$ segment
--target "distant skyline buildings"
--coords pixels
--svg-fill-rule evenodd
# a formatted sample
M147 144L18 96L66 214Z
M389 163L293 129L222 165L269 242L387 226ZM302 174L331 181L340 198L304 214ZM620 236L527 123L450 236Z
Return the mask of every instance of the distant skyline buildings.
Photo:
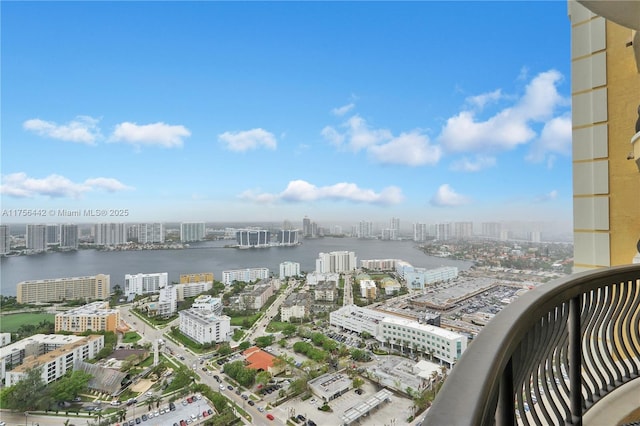
M205 236L205 222L186 222L180 224L180 240L183 242L191 242L202 241Z

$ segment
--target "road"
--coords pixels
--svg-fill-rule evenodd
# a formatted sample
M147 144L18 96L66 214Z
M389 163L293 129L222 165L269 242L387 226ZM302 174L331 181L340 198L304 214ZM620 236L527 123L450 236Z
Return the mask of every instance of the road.
M142 320L130 312L131 306L121 306L121 318L131 325L142 336L144 341L152 342L157 339L164 339L166 349L170 350L175 361L181 363L194 370L200 378L200 382L208 386L215 391L224 393L227 398L233 401L252 416L252 421L248 421L242 417L244 424L264 426L271 425L286 425L286 420L284 415L272 411L275 420L271 421L266 418L266 412L260 413L257 408L265 405L259 401L252 407L239 395L227 389L229 383L224 380L224 374L212 365L206 364L209 374L201 369L206 365L201 363L201 357L195 354L183 346L168 339L164 334L170 330L170 324L159 330L148 324L142 325ZM293 288L287 288L276 300L265 313L260 320L256 322L246 335L251 339L264 333L264 329L270 318L277 313L280 305L291 292ZM220 384L212 377L217 374L221 379L225 390L220 391Z

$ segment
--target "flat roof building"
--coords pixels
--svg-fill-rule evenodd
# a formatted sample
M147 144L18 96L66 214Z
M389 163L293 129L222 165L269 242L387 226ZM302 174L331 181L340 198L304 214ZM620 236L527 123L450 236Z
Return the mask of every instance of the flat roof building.
M179 311L180 323L180 331L184 334L198 343L202 344L226 341L230 334L230 317L223 315L217 315L212 312L192 309Z
M63 313L56 314L55 319L55 333L62 331L76 333L82 333L86 331L110 331L115 332L120 322L120 311L117 309L110 309L108 302L100 302L95 302L72 309Z
M24 378L30 369L41 368L41 378L45 384L50 383L65 375L67 371L73 371L74 362L94 358L97 354L104 346L104 336L100 335L91 335L57 348L42 355L25 358L23 363L12 370L6 372L5 383L8 388Z
M23 304L27 304L68 301L73 300L88 300L105 299L109 297L110 291L110 275L99 274L94 276L62 278L46 279L41 280L23 281L17 284L17 302Z

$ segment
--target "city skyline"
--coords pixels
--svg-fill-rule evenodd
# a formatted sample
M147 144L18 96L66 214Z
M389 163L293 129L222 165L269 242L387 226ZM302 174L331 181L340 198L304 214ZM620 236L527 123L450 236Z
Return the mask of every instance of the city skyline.
M403 228L410 222L535 220L572 224L572 207L569 24L565 2L488 2L170 3L8 2L2 9L2 222L97 222L86 211L108 212L99 218L102 222L233 221L301 221L304 216L327 222L369 220L380 224L399 216ZM21 209L46 212L44 217L19 217L11 214ZM58 216L61 210L81 211L81 217Z

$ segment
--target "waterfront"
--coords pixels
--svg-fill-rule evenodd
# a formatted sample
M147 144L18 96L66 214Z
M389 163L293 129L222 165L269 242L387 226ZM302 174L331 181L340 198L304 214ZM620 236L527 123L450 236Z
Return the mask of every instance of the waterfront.
M111 285L123 285L125 274L168 272L170 281L178 281L180 274L207 272L213 272L216 280L221 280L223 270L259 267L267 267L275 275L279 275L279 264L285 261L300 262L301 271L308 272L315 270L315 261L320 252L343 251L354 251L358 260L389 258L402 259L417 267L432 268L443 266L456 266L463 270L471 266L471 262L428 256L418 249L414 241L396 241L364 240L352 238L328 238L305 239L300 246L244 250L223 247L230 242L225 240L193 244L190 248L178 250L105 251L89 250L80 250L76 252L57 252L27 256L8 257L0 259L0 295L15 296L17 282L28 280L94 275L102 273L111 275Z

